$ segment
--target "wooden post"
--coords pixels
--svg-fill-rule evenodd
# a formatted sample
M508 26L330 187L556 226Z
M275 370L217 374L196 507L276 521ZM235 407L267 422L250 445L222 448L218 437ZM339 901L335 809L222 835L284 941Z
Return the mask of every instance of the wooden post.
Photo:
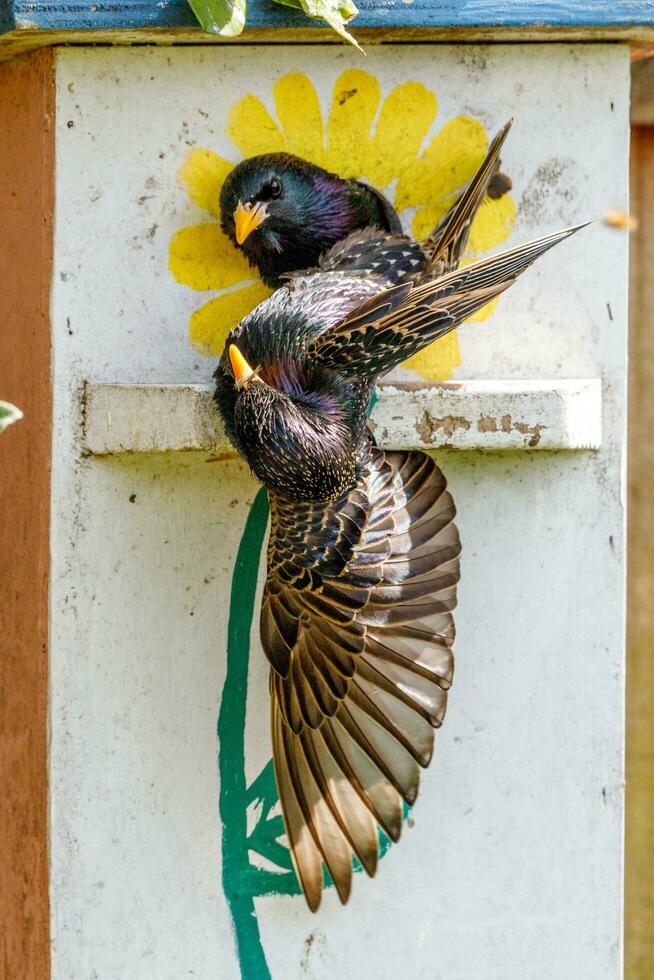
M654 959L654 733L652 710L654 702L654 499L652 492L654 474L654 125L635 125L632 130L631 157L631 186L632 212L638 223L632 238L630 269L629 487L628 556L627 724L625 971L629 980L645 980L652 975Z
M50 523L51 390L49 299L51 282L54 143L54 59L52 49L43 49L16 61L0 65L0 132L3 136L0 163L0 396L19 405L25 418L2 434L0 444L0 494L3 516L0 528L0 840L3 846L0 867L0 971L7 980L46 980L50 975L47 819L48 797L47 754L49 529Z

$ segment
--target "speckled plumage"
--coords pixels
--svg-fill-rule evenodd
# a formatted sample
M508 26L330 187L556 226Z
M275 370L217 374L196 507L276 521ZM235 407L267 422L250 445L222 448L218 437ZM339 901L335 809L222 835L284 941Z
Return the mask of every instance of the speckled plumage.
M271 516L267 575L261 610L261 641L270 665L271 724L275 773L292 859L310 909L320 904L325 864L343 903L350 897L353 855L371 877L376 872L379 827L395 842L402 831L402 804L416 801L420 768L430 764L435 730L442 723L453 672L452 648L460 547L453 502L438 466L422 452L387 453L374 447L367 425L369 400L376 378L457 325L504 290L543 253L577 229L569 229L443 276L442 270L457 263L459 243L468 226L456 212L444 220L441 237L424 246L369 230L352 234L323 258L319 271L295 277L254 310L232 332L216 373L216 402L234 446L269 489ZM237 382L227 348L233 343L247 369Z
M373 446L367 427L368 400L377 375L445 332L503 290L543 252L572 233L572 229L438 278L399 282L381 290L378 279L333 269L293 280L246 317L229 338L256 371L237 384L226 353L216 373L216 400L231 440L269 490L271 509L268 569L261 614L261 643L270 663L271 723L275 772L293 862L310 909L318 909L325 863L343 903L350 894L353 854L370 875L375 875L379 826L395 841L400 837L403 800L411 804L417 796L419 768L430 763L435 729L442 723L453 670L454 609L460 547L452 501L437 465L421 452L385 453Z
M316 501L332 499L355 486L359 465L358 455L368 443L367 413L371 391L378 377L448 332L510 286L540 255L577 230L573 227L441 276L429 278L425 273L393 283L389 278L333 269L295 278L252 311L231 333L216 373L216 399L230 439L261 481L283 497ZM255 371L255 378L243 387L237 386L226 351L234 343ZM322 462L326 451L332 461ZM338 466L332 456L335 452L340 458Z

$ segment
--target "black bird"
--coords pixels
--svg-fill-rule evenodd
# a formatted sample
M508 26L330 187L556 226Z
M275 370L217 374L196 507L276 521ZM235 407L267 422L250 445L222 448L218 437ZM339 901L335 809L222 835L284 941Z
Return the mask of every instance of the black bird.
M401 223L391 204L381 192L361 181L345 179L289 154L275 153L248 158L235 167L224 183L220 197L221 223L223 230L237 247L241 248L251 265L257 268L264 282L273 287L278 286L283 275L316 267L321 257L333 246L356 230L371 228L396 235L402 235ZM470 213L466 219L465 235L455 240L459 258L466 244L470 221L486 195L498 197L511 187L511 181L498 171L500 149L510 127L510 122L492 143L482 168L484 181L477 184L474 195L470 195ZM425 244L423 262L431 255L433 242L450 216L449 212Z
M453 672L454 609L460 547L454 506L442 473L431 459L422 452L384 452L373 446L366 420L370 395L379 376L448 331L504 290L541 254L577 230L571 228L443 276L403 281L380 291L381 276L364 276L334 269L291 280L252 312L232 331L217 370L215 399L231 441L269 491L271 510L268 568L261 613L261 640L270 665L271 724L275 773L294 866L311 910L319 906L325 862L343 904L350 894L353 854L371 876L376 872L379 826L396 842L402 823L402 801L412 804L418 792L419 770L430 762L435 729L442 723Z

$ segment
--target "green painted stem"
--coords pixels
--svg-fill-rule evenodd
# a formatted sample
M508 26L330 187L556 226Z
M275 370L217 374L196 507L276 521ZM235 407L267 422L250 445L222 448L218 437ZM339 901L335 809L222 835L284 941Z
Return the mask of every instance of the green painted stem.
M233 920L242 980L271 980L261 940L252 895L242 879L242 870L248 866L247 829L247 791L245 773L245 748L244 743L250 637L260 557L268 521L268 501L266 491L262 488L258 493L248 516L237 555L232 579L228 625L227 668L218 721L220 791L219 808L223 830L222 835L223 886Z

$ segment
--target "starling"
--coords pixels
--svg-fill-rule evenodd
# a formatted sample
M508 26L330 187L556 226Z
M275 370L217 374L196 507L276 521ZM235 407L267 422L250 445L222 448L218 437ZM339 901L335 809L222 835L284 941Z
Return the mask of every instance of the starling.
M459 323L505 289L540 255L578 229L571 228L443 276L407 279L380 290L379 278L333 268L294 279L255 309L231 333L217 370L215 399L231 442L270 492L271 523L260 626L262 645L270 664L271 723L274 767L292 859L309 907L315 912L321 900L324 863L344 904L350 895L353 855L371 877L376 872L379 827L395 842L401 831L403 801L412 805L418 792L419 770L431 761L435 729L442 723L453 672L452 647L460 546L453 503L440 469L424 452L385 452L374 446L367 423L369 400L378 377Z
M401 223L393 207L381 192L361 181L343 179L297 157L282 152L248 158L234 168L223 185L220 197L221 222L224 233L244 252L251 266L257 268L264 282L272 287L279 286L281 277L297 271L315 268L324 254L354 231L373 228L379 233L402 237ZM464 192L467 208L461 209L456 202L421 248L416 245L415 256L424 266L433 255L434 247L447 230L446 267L450 267L454 257L458 261L466 245L470 223L485 196L499 197L511 187L510 179L498 172L500 150L511 124L505 126L492 143L480 170ZM451 220L454 209L458 209L459 222L453 225Z

